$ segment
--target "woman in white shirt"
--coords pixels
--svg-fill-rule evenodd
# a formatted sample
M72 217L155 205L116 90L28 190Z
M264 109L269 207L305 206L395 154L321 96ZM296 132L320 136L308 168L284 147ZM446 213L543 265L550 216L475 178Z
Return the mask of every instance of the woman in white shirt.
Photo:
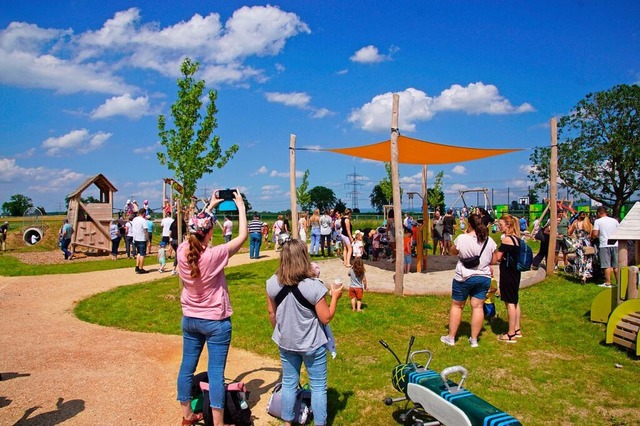
M468 298L470 298L472 310L471 321L471 334L469 341L471 347L478 347L478 336L482 327L484 315L483 307L487 292L490 287L492 274L491 265L496 263L497 259L496 251L497 245L489 236L487 226L482 223L481 217L475 214L470 214L468 221L468 227L466 233L459 235L455 240L451 249L451 254L460 256L456 267L452 285L452 301L449 319L449 334L441 337L441 341L445 344L451 346L455 345L455 339L461 321L462 311ZM478 255L477 264L468 261Z

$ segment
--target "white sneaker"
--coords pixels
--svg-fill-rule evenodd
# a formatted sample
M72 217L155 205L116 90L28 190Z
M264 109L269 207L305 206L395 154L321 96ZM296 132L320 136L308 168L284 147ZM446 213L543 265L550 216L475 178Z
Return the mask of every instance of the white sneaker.
M441 339L441 342L449 346L454 346L455 344L455 339L450 337L449 335L444 335L446 336L441 336L440 341Z
M599 287L608 288L612 288L613 286L611 284L607 283L603 283L598 285Z
M173 270L175 271L172 271L172 275L177 275L178 274L177 270Z
M468 340L472 348L477 348L479 346L477 338L471 338L471 336Z

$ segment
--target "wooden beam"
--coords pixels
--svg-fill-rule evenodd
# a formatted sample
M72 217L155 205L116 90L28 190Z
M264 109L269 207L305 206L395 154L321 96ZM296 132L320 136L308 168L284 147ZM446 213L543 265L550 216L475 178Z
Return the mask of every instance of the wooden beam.
M291 238L298 238L298 222L297 203L296 180L296 135L291 133L290 138L289 152L290 154L290 176L291 210L291 221L290 226Z
M395 295L403 295L403 276L404 272L403 237L403 227L402 229L403 218L401 206L398 159L398 140L399 132L398 125L399 103L399 94L393 94L392 122L391 125L391 144L390 142L393 197L396 254L395 265Z
M548 277L549 276L554 273L556 240L557 234L557 175L557 118L553 117L550 122L551 132L551 145L550 168L550 198L549 202L550 214L550 225L549 244L548 248L546 272Z

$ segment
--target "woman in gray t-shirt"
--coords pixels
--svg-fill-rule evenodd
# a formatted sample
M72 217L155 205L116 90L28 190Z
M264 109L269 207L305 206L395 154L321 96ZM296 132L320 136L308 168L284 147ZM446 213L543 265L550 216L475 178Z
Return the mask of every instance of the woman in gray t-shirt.
M279 348L282 365L282 417L285 425L289 426L294 419L294 407L301 366L304 361L311 387L311 403L316 426L326 425L327 409L327 398L326 394L327 378L326 350L324 346L327 342L323 325L328 324L335 314L337 303L342 294L340 289L331 291L331 302L327 303L325 297L327 290L323 283L315 278L316 274L312 267L305 242L295 239L283 243L279 268L275 275L268 279L266 285L269 317L274 329L272 338Z

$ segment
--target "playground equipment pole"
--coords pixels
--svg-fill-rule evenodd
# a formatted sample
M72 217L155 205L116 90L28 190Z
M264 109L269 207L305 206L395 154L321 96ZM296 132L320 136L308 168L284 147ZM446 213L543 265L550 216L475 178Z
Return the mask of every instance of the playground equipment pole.
M557 118L553 117L550 122L551 134L551 145L550 168L550 195L549 199L550 219L550 230L546 269L547 277L554 273L556 240L557 234Z
M393 94L393 102L390 144L393 196L396 253L395 268L395 295L403 295L403 272L404 261L402 218L399 178L398 161L398 137L399 133L398 124L399 98L399 94Z
M290 238L296 238L298 234L298 224L297 203L296 180L296 155L295 151L296 141L296 135L291 133L290 138L290 144L289 148L290 152L290 181L291 203L291 221L290 225L291 233Z
M429 234L430 226L429 222L428 205L428 169L427 165L422 165L422 180L423 222L423 242L422 246L424 247L424 242L429 242ZM423 256L421 265L417 266L417 271L425 270L425 272L427 268L428 256L428 251L423 250Z

